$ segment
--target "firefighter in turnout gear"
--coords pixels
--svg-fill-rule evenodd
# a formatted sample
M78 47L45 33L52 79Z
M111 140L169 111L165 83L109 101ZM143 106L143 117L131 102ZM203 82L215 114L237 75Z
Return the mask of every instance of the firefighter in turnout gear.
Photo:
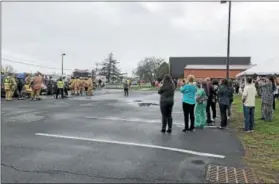
M74 95L75 93L74 86L75 78L73 77L71 77L71 79L69 83L71 91L71 95Z
M78 95L79 85L79 80L77 76L74 80L74 83L73 81L75 95Z
M28 73L25 79L25 84L30 86L31 82L31 78L29 74Z
M83 95L84 95L85 87L85 82L84 78L81 78L80 81L80 94Z
M41 100L40 96L40 92L42 87L43 80L42 78L42 74L39 72L38 71L35 75L35 76L32 81L31 84L33 92L32 95L32 100Z
M89 96L93 96L93 91L92 93L93 89L93 84L92 79L90 76L86 82L87 82L87 95Z
M5 98L7 101L11 101L12 99L14 90L16 86L16 83L14 77L10 74L9 73L7 77L5 77L4 82L5 94Z
M57 81L57 86L56 95L56 99L58 99L58 95L60 94L62 99L64 99L64 92L65 84L61 76Z

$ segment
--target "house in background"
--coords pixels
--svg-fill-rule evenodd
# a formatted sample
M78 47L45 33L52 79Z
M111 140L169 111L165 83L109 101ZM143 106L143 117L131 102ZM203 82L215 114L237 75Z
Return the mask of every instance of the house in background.
M190 74L194 75L196 79L202 79L208 77L216 79L225 78L226 78L226 57L170 57L169 59L170 69L170 73L173 77L174 78L178 78L180 79L185 78ZM252 66L251 59L251 57L230 57L230 70L229 75L230 73L230 78L234 79L237 74L244 71L248 69Z

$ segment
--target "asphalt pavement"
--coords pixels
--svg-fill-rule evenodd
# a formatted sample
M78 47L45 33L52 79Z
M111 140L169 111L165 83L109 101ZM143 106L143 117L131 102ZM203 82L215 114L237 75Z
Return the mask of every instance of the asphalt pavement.
M178 91L175 96L175 103L173 111L174 122L172 134L164 134L160 133L161 125L161 117L159 109L159 96L153 91L132 91L129 97L124 97L122 90L105 90L103 91L96 91L94 97L72 97L68 99L60 99L56 100L52 97L45 97L40 101L31 101L27 100L10 102L2 101L1 147L2 158L1 165L2 183L69 183L86 183L109 182L127 183L162 182L170 183L175 182L203 182L205 178L205 168L207 164L233 165L241 164L241 158L244 154L242 146L231 130L220 130L214 127L207 127L202 130L197 130L193 133L183 133L183 117L181 101L181 96Z

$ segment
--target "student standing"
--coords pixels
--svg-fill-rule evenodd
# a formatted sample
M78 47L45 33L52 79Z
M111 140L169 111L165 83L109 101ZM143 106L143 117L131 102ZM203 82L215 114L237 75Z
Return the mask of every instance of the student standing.
M207 97L205 92L206 84L204 81L202 84L198 83L197 85L199 89L197 90L196 97L196 103L194 112L195 116L195 127L198 128L204 128L204 127L206 123L206 107Z
M252 78L247 78L247 83L245 87L242 95L243 109L245 121L245 130L246 132L250 132L253 131L254 127L254 120L255 104L257 92L255 85L252 82Z
M125 81L123 85L124 91L124 96L129 96L129 84L128 80L126 81Z
M219 101L219 105L221 117L220 129L227 128L227 111L229 107L231 98L232 98L233 93L232 92L229 88L228 84L228 80L227 79L223 79L221 82L221 85L219 89L218 97Z
M207 115L207 123L208 125L212 125L212 122L214 122L216 117L216 109L214 101L214 89L210 78L206 78L205 81L206 82L206 86L205 91L208 98L207 101L206 111ZM212 111L213 117L211 117L211 109Z
M262 116L261 119L267 121L272 121L273 107L273 100L274 98L273 93L274 91L273 78L272 76L268 76L270 77L266 78L264 82L260 82L259 85L262 94L261 98L262 102L261 107L261 112Z
M159 94L161 95L160 100L160 108L162 116L162 127L161 132L165 133L166 129L167 124L168 125L168 129L167 132L170 133L172 132L172 120L173 122L172 115L172 111L174 103L175 84L174 83L171 76L168 74L167 73L164 77L162 84L163 85L159 88L158 93Z
M234 98L233 100L233 95L232 95L230 101L230 103L228 107L228 115L227 113L228 117L226 118L230 119L232 111L231 113L231 106L233 102ZM233 94L234 94L234 90L232 81L230 80L228 81L229 89L231 92Z
M185 127L183 130L183 132L194 131L194 121L195 123L194 109L196 101L195 97L197 90L197 88L195 84L194 85L195 78L193 75L189 75L187 78L187 83L183 86L180 89L180 91L183 95L183 105L184 119ZM189 115L190 117L190 128L189 125Z

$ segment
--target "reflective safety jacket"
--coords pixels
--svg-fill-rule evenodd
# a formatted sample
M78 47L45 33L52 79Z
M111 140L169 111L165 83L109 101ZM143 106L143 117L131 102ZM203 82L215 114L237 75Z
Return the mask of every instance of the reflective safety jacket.
M63 89L64 87L64 81L62 81L58 80L57 82L57 86L59 89Z
M9 76L7 76L4 80L4 86L5 90L9 90L15 87L16 84L15 79Z

